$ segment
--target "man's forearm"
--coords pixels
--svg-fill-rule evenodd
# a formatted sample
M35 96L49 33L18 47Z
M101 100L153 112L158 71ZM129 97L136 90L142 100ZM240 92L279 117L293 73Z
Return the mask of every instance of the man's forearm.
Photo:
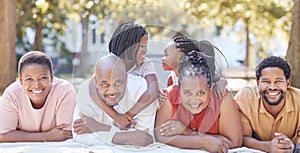
M249 148L251 148L267 152L269 152L269 143L271 142L267 141L260 141L254 138L246 136L244 136L243 141L243 145Z

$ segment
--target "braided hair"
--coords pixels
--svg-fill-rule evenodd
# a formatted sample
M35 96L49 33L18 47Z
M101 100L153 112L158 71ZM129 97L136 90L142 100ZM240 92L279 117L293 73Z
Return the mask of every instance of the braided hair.
M174 40L176 47L180 49L180 51L186 54L192 51L196 51L204 53L206 55L203 55L209 66L210 71L212 75L212 79L214 76L216 67L214 61L215 61L214 56L215 58L214 47L210 42L206 41L199 41L190 39L184 36L179 36L181 37L176 37Z
M109 52L112 53L121 58L126 58L126 57L131 60L136 60L136 54L139 47L139 43L141 38L142 37L146 34L147 34L146 30L141 26L138 25L131 22L127 23L124 23L118 26L114 33L109 43Z
M194 77L196 77L204 75L207 79L208 80L207 84L208 84L210 88L212 84L212 77L210 69L207 62L205 58L206 55L202 52L196 51L193 51L186 53L182 58L181 62L179 64L179 85L182 78L183 76Z

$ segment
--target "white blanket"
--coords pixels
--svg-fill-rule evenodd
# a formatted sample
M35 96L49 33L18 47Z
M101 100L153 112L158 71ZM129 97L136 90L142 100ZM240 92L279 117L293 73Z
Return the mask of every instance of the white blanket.
M147 147L137 147L129 146L113 145L115 146L107 145L89 146L74 142L73 140L69 140L62 142L30 142L24 143L26 142L12 143L0 143L0 152L3 153L130 153L134 152L139 153L160 153L158 152L167 153L202 153L200 152L206 153L206 151L200 150L195 150L181 149L166 145L165 144L157 143L152 144ZM229 150L229 153L263 153L262 151L251 149L244 147Z

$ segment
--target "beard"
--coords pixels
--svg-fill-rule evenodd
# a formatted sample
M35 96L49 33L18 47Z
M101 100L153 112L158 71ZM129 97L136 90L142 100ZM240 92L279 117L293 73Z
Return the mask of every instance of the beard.
M280 104L280 103L283 99L284 97L285 99L286 92L282 91L284 90L279 90L280 94L280 96L278 100L277 101L273 101L273 102L268 99L266 95L267 90L263 90L265 91L262 91L263 98L268 104L272 106L276 106L276 105Z

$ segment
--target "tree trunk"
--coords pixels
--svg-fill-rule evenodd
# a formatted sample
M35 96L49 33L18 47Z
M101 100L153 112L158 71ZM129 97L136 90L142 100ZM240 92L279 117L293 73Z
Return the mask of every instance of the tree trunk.
M254 47L251 43L251 41L249 35L249 28L248 26L249 22L247 18L245 21L246 40L246 56L244 61L243 64L248 67L254 67L256 63L256 52Z
M0 34L1 32L0 41L0 54L1 52L0 59L0 94L2 93L7 86L11 83L16 80L16 53L15 48L16 42L15 44L16 32L16 17L15 13L16 5L16 1L12 0L0 0Z
M300 88L300 81L298 80L297 80L300 76L300 0L294 0L295 3L294 6L292 13L292 27L290 32L290 36L288 49L287 53L286 58L289 63L291 67L291 74L292 82L291 84L292 86Z
M43 51L43 47L42 42L43 38L42 33L42 24L40 23L36 24L35 25L35 38L32 50L35 51Z
M89 73L90 68L89 67L88 50L88 39L89 21L89 17L84 18L86 19L82 19L82 29L83 33L82 38L82 42L81 49L79 53L79 57L76 58L79 58L79 63L78 68L73 70L74 73L76 77L86 77Z

